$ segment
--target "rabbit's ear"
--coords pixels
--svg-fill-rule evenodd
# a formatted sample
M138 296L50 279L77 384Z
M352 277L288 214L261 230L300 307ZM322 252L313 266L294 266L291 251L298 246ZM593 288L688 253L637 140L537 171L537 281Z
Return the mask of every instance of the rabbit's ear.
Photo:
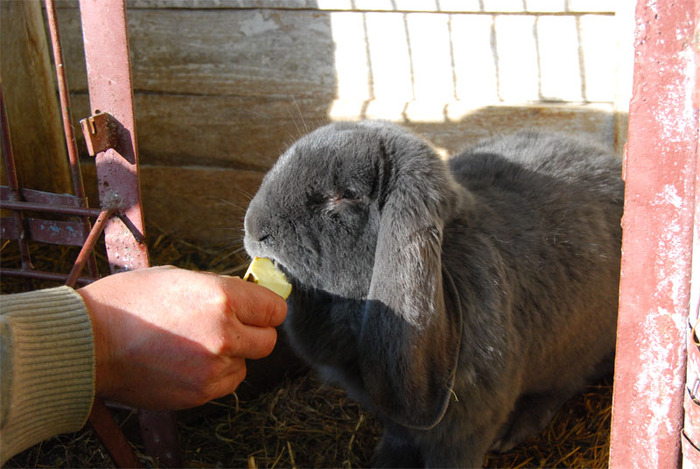
M398 178L386 197L382 211L371 283L361 333L361 371L365 387L372 401L385 416L402 425L413 428L427 429L436 425L443 417L450 399L459 352L461 332L461 315L456 295L446 308L443 282L452 282L447 276L444 280L441 258L442 234L446 217L456 199L456 192L443 162L434 158L428 162L437 167L437 174L424 166L415 173Z

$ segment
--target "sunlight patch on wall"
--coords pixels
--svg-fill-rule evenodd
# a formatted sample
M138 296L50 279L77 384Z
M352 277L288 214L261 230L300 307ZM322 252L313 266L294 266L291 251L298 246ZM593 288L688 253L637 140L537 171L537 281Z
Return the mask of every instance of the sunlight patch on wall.
M524 106L547 103L570 104L575 106L609 104L612 111L615 98L617 38L615 30L615 16L608 13L572 13L568 10L559 14L470 13L431 11L378 11L375 3L375 11L333 11L330 15L337 81L337 95L328 114L332 120L384 119L403 122L443 122L458 121L473 110L489 106Z

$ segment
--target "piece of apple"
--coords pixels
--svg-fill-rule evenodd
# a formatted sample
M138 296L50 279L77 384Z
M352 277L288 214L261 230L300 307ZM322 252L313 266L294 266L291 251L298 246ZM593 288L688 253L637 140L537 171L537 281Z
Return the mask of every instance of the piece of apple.
M259 257L255 257L248 268L243 278L244 280L253 282L269 289L283 298L287 299L291 293L292 287L287 281L283 273L275 267L271 260Z

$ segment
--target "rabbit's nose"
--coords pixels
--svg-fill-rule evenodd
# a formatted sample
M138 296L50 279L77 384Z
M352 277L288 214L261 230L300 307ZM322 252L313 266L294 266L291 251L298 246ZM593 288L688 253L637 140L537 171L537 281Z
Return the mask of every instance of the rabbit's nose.
M259 243L269 243L272 239L271 231L265 222L260 217L254 216L246 216L244 222L244 229L247 236Z
M264 244L267 241L271 240L271 235L267 234L263 234L256 240L259 242Z

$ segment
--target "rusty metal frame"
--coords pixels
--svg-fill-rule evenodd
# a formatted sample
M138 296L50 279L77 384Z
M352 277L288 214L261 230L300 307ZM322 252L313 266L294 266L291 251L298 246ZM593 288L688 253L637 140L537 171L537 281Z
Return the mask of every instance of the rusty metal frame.
M17 176L1 85L0 90L0 113L2 128L2 151L9 186L0 186L0 207L12 211L12 217L3 217L2 239L14 239L19 243L21 267L17 269L1 268L0 275L60 281L70 286L92 282L99 276L94 255L94 247L103 232L111 273L148 267L148 254L145 241L140 189L125 5L125 0L80 0L80 7L83 30L91 107L95 113L81 122L90 155L95 156L101 209L88 209L71 117L69 96L54 0L44 0L55 63L61 113L74 194L57 194L20 188ZM138 411L146 451L166 466L179 467L181 463L175 420L172 413ZM89 421L119 467L142 467L133 450L102 401L97 397ZM32 266L29 240L82 247L69 274L36 271ZM65 220L56 220L56 215L70 217ZM87 265L88 277L80 276Z
M88 83L92 116L81 123L90 152L95 153L99 195L102 206L116 209L123 214L121 222L112 219L106 223L105 230L109 263L112 272L148 267L148 255L146 246L143 242L144 222L140 204L141 198L138 167L138 152L133 104L133 97L126 15L125 0L80 0L80 9L88 74ZM139 419L147 452L169 467L178 467L182 466L174 414L167 412L156 412L139 410Z
M682 441L686 384L687 344L692 350L693 341L685 342L695 327L694 321L689 324L691 261L693 254L693 234L699 222L695 217L699 146L699 101L691 98L698 95L696 52L700 38L698 31L699 0L638 0L636 12L634 94L630 103L628 139L625 158L625 177L626 185L617 351L615 370L610 457L610 468L680 467L682 463ZM700 428L700 421L686 420L686 427Z

